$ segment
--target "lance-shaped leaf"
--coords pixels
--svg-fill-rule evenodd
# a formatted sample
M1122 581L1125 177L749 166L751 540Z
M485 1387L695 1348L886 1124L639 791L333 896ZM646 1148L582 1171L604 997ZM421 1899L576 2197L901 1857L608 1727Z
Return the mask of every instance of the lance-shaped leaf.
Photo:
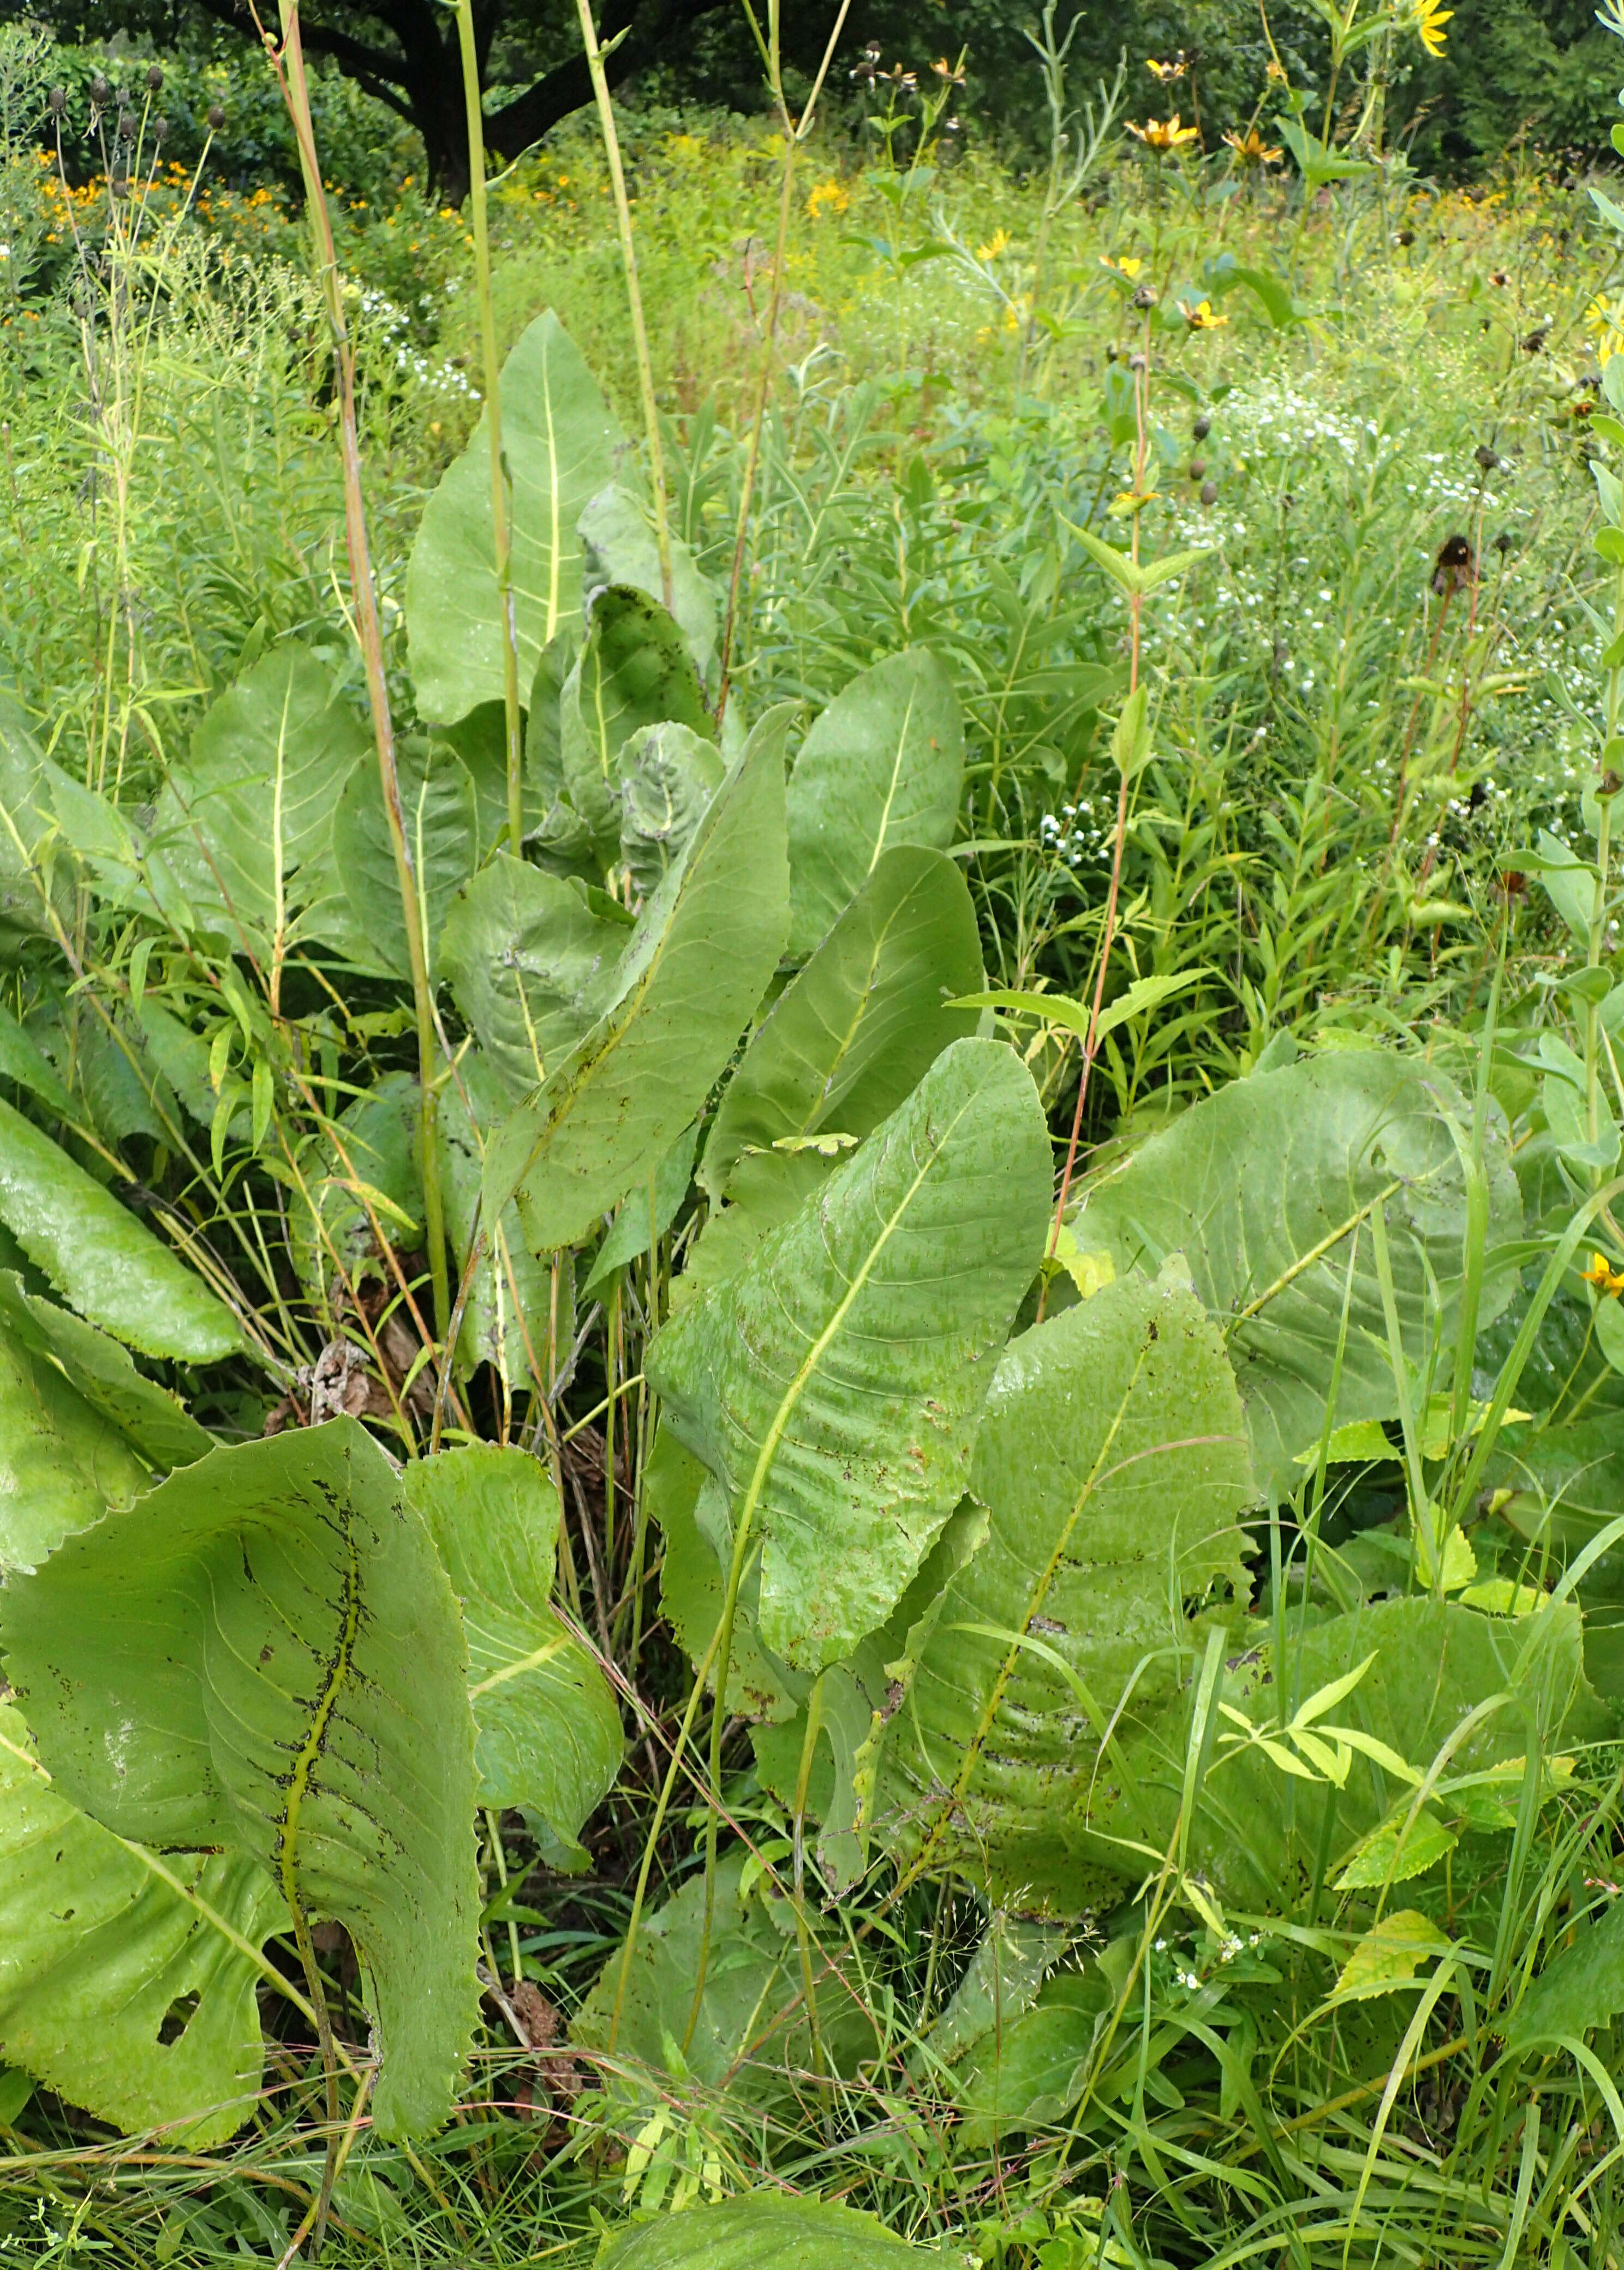
M370 738L360 718L339 699L330 673L301 647L290 642L263 660L211 707L194 734L188 760L172 768L158 804L148 849L160 851L198 918L228 935L234 950L249 950L266 964L279 959L299 933L298 917L323 873L334 808L346 776L370 752Z
M585 646L560 694L560 755L566 794L574 812L611 848L620 835L621 758L628 742L642 729L667 721L686 726L701 739L714 739L715 728L705 705L702 688L678 623L656 599L630 586L612 585L596 594Z
M646 1362L672 1429L723 1485L735 1537L743 1524L761 1544L759 1628L769 1649L799 1668L834 1663L885 1620L964 1490L977 1426L999 1350L1041 1259L1050 1183L1049 1142L1034 1087L1019 1057L1000 1043L965 1039L946 1050L911 1094L735 1278L703 1294L659 1333Z
M1382 1050L1312 1058L1234 1083L1184 1113L1092 1191L1074 1229L1081 1249L1109 1251L1117 1273L1184 1252L1199 1296L1221 1321L1243 1398L1258 1483L1288 1495L1302 1478L1293 1459L1320 1439L1335 1361L1353 1242L1357 1241L1336 1422L1394 1416L1398 1408L1368 1216L1383 1207L1400 1326L1411 1361L1418 1361L1435 1320L1428 1273L1442 1289L1446 1309L1460 1280L1465 1207L1460 1159L1440 1106L1465 1123L1471 1114L1442 1076ZM1486 1133L1489 1248L1518 1235L1521 1211L1502 1121L1494 1116ZM1485 1282L1479 1322L1490 1323L1515 1288L1510 1278L1492 1272Z
M66 1540L33 1576L12 1578L0 1595L0 1641L43 1761L63 1796L117 1834L169 1851L223 1851L271 1869L289 1901L346 1925L369 1975L383 2065L373 2110L382 2134L431 2129L448 2115L477 2010L474 1729L466 1692L466 1653L456 1600L420 1517L404 1502L389 1460L360 1425L344 1418L213 1453L161 1484L130 1510Z
M539 1812L563 1843L575 1844L582 1826L614 1780L624 1748L619 1715L608 1686L587 1650L567 1632L550 1606L561 1505L551 1476L538 1459L520 1450L480 1443L412 1462L405 1471L405 1495L424 1519L460 1603L469 1651L469 1695L475 1718L479 1805L497 1809L523 1806Z
M782 710L760 721L686 853L646 906L617 973L611 1006L533 1101L516 1112L486 1151L486 1211L499 1210L516 1190L534 1250L576 1243L657 1161L698 1112L774 971L784 938L788 896L782 753L785 716Z
M1057 1913L1075 1913L1092 1903L1105 1880L1082 1846L1094 1799L1118 1784L1101 1744L1109 1716L1131 1692L1137 1710L1176 1693L1205 1606L1228 1609L1244 1584L1243 1545L1236 1517L1253 1498L1241 1406L1218 1334L1176 1271L1158 1280L1114 1284L1013 1342L999 1368L977 1441L970 1487L989 1510L989 1537L950 1585L914 1670L908 1695L888 1724L880 1768L879 1816L908 1851L970 1870L998 1895L1024 1887Z
M211 1439L162 1388L139 1376L123 1347L52 1303L26 1294L13 1273L0 1273L0 1571L36 1567L70 1532L89 1526L110 1509L126 1508L153 1484L154 1473L191 1462L212 1447Z
M601 1015L629 938L623 923L591 906L584 888L501 852L457 893L447 918L441 945L441 968L486 1058L515 1100L539 1087Z
M895 844L916 844L945 850L953 840L963 771L963 730L960 706L945 664L924 649L908 649L871 666L847 686L814 722L797 755L788 797L793 905L789 952L797 960L809 954L872 871L884 850Z
M418 915L428 967L434 968L441 931L454 894L478 865L478 804L469 771L448 744L413 739L398 745L398 782L407 849L414 879ZM403 976L410 973L409 952L398 880L377 763L370 757L352 769L340 794L332 823L332 854L349 913L349 931L330 939L363 964Z
M26 712L11 695L0 691L0 954L11 961L24 940L52 934L51 909L68 924L73 920L73 895L70 874L57 872L48 886L40 857L46 839L56 831L56 822L48 785L50 768L36 741Z
M667 2213L609 2239L599 2270L916 2270L923 2262L960 2265L962 2253L913 2245L888 2233L875 2218L842 2205L778 2192L762 2192Z
M200 1363L241 1350L244 1337L232 1312L202 1280L45 1134L4 1102L0 1102L0 1218L25 1252L76 1309L131 1346L148 1354Z
M943 1048L975 1030L975 1013L950 1005L954 996L973 990L982 976L979 933L970 894L960 870L940 852L900 846L884 851L860 890L756 1033L727 1089L708 1140L701 1179L712 1196L721 1197L741 1152L830 1131L864 1136L904 1099Z
M243 1858L162 1856L122 1841L67 1801L35 1760L21 1714L0 1702L0 2041L7 2061L93 2115L130 2131L163 2125L195 2148L223 2141L245 2122L259 2087L263 2051L256 1990L263 1973L256 1957L267 1936L288 1926L287 1909L271 1875Z
M577 522L590 499L610 481L625 439L577 350L550 311L528 326L508 357L501 378L503 451L511 482L511 596L522 690L530 686L540 650L580 606L582 557ZM452 723L484 701L503 700L503 633L494 563L488 429L483 414L465 451L449 468L424 511L406 576L406 615L411 665L419 713L427 719Z

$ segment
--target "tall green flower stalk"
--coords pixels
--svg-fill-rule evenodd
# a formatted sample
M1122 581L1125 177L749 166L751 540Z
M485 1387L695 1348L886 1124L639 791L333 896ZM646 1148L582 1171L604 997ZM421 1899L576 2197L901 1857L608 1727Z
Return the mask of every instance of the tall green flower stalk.
M502 631L507 795L509 849L515 857L523 855L523 739L516 629L511 585L511 492L502 444L499 360L491 284L487 205L478 65L471 0L456 0L466 114L477 292L479 309L485 401L490 456L494 560Z
M316 279L323 294L333 348L353 618L363 661L383 798L408 945L419 1052L421 1173L435 1331L443 1333L450 1307L436 1120L438 1055L423 911L407 842L401 800L378 602L370 561L358 434L353 364L333 234L318 161L300 38L297 0L278 0L281 36L279 51L267 42L295 132L315 257Z

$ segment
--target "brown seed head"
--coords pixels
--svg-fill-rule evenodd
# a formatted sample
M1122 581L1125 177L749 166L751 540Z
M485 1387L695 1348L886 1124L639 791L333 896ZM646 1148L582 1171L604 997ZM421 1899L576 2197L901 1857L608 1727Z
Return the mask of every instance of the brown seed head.
M1216 483L1209 479L1204 482L1199 492L1200 503L1205 507L1210 508L1216 501L1218 491Z

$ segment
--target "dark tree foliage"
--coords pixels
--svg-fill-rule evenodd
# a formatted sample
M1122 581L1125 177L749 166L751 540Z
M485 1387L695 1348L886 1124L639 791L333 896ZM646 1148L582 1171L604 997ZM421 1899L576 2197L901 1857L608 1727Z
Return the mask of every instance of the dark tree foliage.
M1616 111L1618 65L1589 0L1456 0L1446 59L1433 63L1410 41L1398 56L1386 116L1425 171L1477 174L1521 137L1542 149L1601 152ZM1263 89L1268 50L1256 0L1083 0L1071 53L1073 91L1080 99L1128 56L1130 115L1175 108L1199 121L1206 145L1250 115ZM1048 129L1030 41L1042 0L851 0L829 93L857 121L863 106L849 70L867 41L921 71L939 54L967 53L966 125L1018 161L1039 154ZM441 0L304 0L304 41L408 122L422 138L431 179L448 198L461 200L467 170L455 17ZM760 66L740 0L596 0L612 84L671 102L751 111L764 102ZM488 147L510 159L591 100L574 0L474 0ZM257 37L248 0L33 0L63 39L102 41L119 30L163 48ZM1298 84L1324 82L1324 30L1301 0L1275 0L1269 15L1275 39ZM783 0L786 75L792 95L818 67L836 0ZM1144 73L1145 59L1184 51L1190 73L1165 96ZM274 25L276 0L259 0L263 17ZM0 0L2 16L22 0Z

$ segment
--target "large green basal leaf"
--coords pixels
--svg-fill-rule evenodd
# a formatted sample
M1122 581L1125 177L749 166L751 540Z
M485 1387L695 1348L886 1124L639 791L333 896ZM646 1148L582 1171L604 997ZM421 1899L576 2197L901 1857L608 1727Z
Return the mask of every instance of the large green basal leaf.
M65 871L56 874L46 895L39 858L45 839L56 833L56 820L48 784L47 761L33 735L27 714L11 694L0 691L0 956L10 961L27 939L52 934L51 909L68 924L72 921L73 898L70 877Z
M699 1526L698 1514L701 1493L713 1479L663 1420L656 1432L643 1476L643 1502L648 1517L656 1523L664 1543L660 1565L660 1604L673 1636L695 1665L704 1658L724 1608L725 1575L713 1541ZM730 1704L756 1719L783 1720L797 1706L776 1668L763 1655L750 1617L742 1615L735 1624L729 1695Z
M945 1050L909 1097L761 1248L744 1270L684 1309L651 1344L645 1369L664 1401L667 1423L721 1481L734 1524L750 1522L761 1549L759 1628L768 1647L797 1668L838 1661L886 1617L965 1488L973 1443L1000 1348L1041 1259L1050 1188L1050 1146L1035 1089L1020 1057L1001 1043L965 1039Z
M70 1532L87 1527L109 1510L126 1508L152 1486L154 1472L189 1463L212 1447L211 1439L165 1391L137 1374L124 1348L52 1304L26 1294L14 1274L0 1272L0 1572L36 1568Z
M620 834L621 757L632 738L644 729L666 721L682 724L701 739L715 739L715 727L705 705L702 687L679 625L656 599L630 586L612 585L596 594L586 643L560 694L560 754L566 796L574 811L612 857Z
M142 1354L196 1362L213 1361L240 1351L245 1344L240 1325L222 1301L164 1244L32 1123L0 1101L0 1220L64 1298L83 1315Z
M651 894L671 866L679 859L726 773L721 751L686 725L668 721L640 729L619 750L617 760L620 782L619 848L634 896L641 901Z
M945 850L953 840L962 778L964 747L961 714L948 671L938 657L923 649L908 649L870 667L847 686L814 722L797 755L788 792L792 909L789 953L797 960L810 953L874 868L882 852L894 844L915 844Z
M619 1710L598 1666L550 1607L561 1506L551 1476L536 1458L518 1450L481 1444L412 1461L404 1472L405 1495L425 1521L461 1606L469 1652L469 1692L475 1721L480 1805L495 1809L528 1806L541 1814L562 1843L571 1844L618 1773L624 1744Z
M1465 1211L1460 1163L1439 1102L1465 1122L1471 1114L1438 1072L1382 1050L1331 1055L1237 1081L1185 1112L1092 1191L1073 1228L1081 1249L1108 1250L1118 1272L1183 1251L1201 1299L1223 1324L1247 1415L1258 1485L1287 1496L1303 1479L1294 1458L1320 1440L1343 1313L1352 1237L1359 1235L1336 1423L1395 1416L1397 1403L1368 1216L1383 1205L1401 1329L1410 1361L1419 1364L1437 1317L1427 1286L1429 1269L1449 1303L1460 1279ZM1490 1249L1518 1235L1521 1214L1503 1125L1496 1117L1487 1131ZM1506 1278L1488 1279L1479 1317L1487 1324L1511 1294Z
M698 2016L683 2059L693 2077L742 2103L759 2104L782 2099L812 2066L812 2041L804 2010L803 1984L793 1915L787 1901L760 1882L753 1892L743 1889L747 1850L738 1846L721 1858L716 1875L713 1941ZM705 1918L706 1885L697 1874L641 1924L627 1983L615 2054L663 2073L668 2069L667 2042L682 2044L688 2029ZM853 1983L818 1948L814 1973L821 2043L834 2070L848 2073L878 2045L875 2028ZM572 2042L606 2053L620 1983L623 1951L612 1954L571 2027Z
M639 498L622 486L610 486L589 501L577 526L583 551L582 586L589 606L598 590L610 585L632 586L663 602L664 587L656 538ZM708 674L715 658L717 622L717 593L699 570L690 546L673 533L669 538L672 591L671 610L701 678Z
M590 906L584 888L503 853L500 852L459 891L449 908L441 943L440 967L486 1058L515 1100L540 1086L602 1014L629 938L625 925Z
M501 376L502 445L511 482L511 596L522 690L530 687L540 650L580 606L582 553L576 523L590 499L611 480L625 439L582 357L550 311L528 326L508 355ZM488 431L483 414L465 450L448 469L424 511L406 575L406 615L411 668L420 716L449 724L483 702L504 699L503 635L495 574Z
M1502 1428L1482 1478L1499 1517L1528 1544L1527 1573L1535 1582L1562 1569L1624 1513L1624 1414L1589 1404L1586 1417L1565 1425L1511 1424ZM1587 1568L1576 1592L1584 1614L1584 1652L1587 1678L1613 1704L1624 1704L1624 1539L1616 1539Z
M610 1006L534 1099L515 1112L486 1153L486 1212L516 1192L535 1250L581 1243L634 1183L643 1178L698 1113L775 968L787 921L788 880L783 820L782 713L760 723L708 811L681 863L671 870L642 911L615 977Z
M468 1050L457 1066L456 1079L441 1095L437 1117L447 1232L459 1268L466 1265L478 1228L486 1232L484 1251L471 1277L456 1354L457 1376L466 1378L483 1363L490 1363L510 1386L530 1383L534 1370L545 1371L551 1304L550 1271L530 1250L516 1205L509 1203L492 1235L479 1212L486 1143L508 1110L509 1098L478 1050Z
M1609 1721L1583 1680L1582 1618L1572 1601L1518 1620L1488 1615L1461 1604L1417 1597L1380 1602L1308 1628L1278 1657L1268 1624L1230 1660L1222 1700L1266 1727L1374 1654L1376 1658L1349 1696L1329 1713L1327 1721L1362 1728L1424 1774L1448 1744L1447 1778L1480 1772L1527 1754L1531 1714L1539 1713L1550 1748L1604 1735ZM1275 1903L1307 1891L1324 1836L1327 1787L1298 1781L1254 1748L1227 1761L1207 1775L1191 1836L1190 1852L1230 1897ZM1345 1786L1334 1793L1335 1816L1324 1849L1332 1879L1353 1846L1412 1793L1408 1783L1356 1755ZM1188 1711L1178 1710L1132 1747L1142 1794L1165 1836L1175 1818L1183 1771ZM1480 1704L1502 1695L1510 1699L1456 1741L1463 1720ZM1466 1869L1457 1858L1454 1881L1466 1890ZM1521 1794L1520 1775L1509 1786L1513 1808ZM1432 1804L1448 1809L1447 1794Z
M1615 1900L1598 1921L1592 1922L1548 1962L1516 2007L1504 2029L1509 2050L1515 2051L1535 2048L1554 2049L1561 2041L1582 2041L1591 2029L1609 2025L1624 2007L1624 1905Z
M922 2261L963 2264L970 2259L960 2251L915 2246L890 2234L874 2217L839 2204L772 2192L693 2206L624 2231L608 2240L598 2270L915 2270Z
M434 971L444 922L454 895L476 868L478 854L478 805L471 776L449 745L414 739L398 745L397 775L407 848L412 870L427 966ZM353 958L401 977L410 974L409 951L397 874L376 762L370 758L352 768L339 796L332 823L332 851L349 914L350 932L363 948ZM334 937L330 942L351 950L351 935Z
M901 845L884 851L863 886L756 1033L724 1094L708 1140L701 1180L713 1196L721 1197L741 1152L830 1131L864 1136L902 1101L943 1048L975 1030L976 1013L947 1007L948 1000L979 989L983 974L978 927L968 889L958 867L939 852Z
M1095 1904L1104 1880L1085 1834L1095 1799L1117 1785L1101 1741L1109 1717L1131 1694L1137 1710L1176 1695L1208 1612L1234 1614L1245 1582L1244 1542L1236 1519L1254 1497L1241 1406L1218 1333L1175 1271L1158 1280L1117 1282L1013 1341L999 1367L977 1440L969 1487L989 1512L988 1539L949 1585L901 1706L889 1721L880 1757L876 1826L910 1854L960 1867L992 1889L1066 1915Z
M421 1519L404 1501L389 1460L360 1425L345 1419L211 1453L119 1514L66 1540L40 1569L0 1591L0 1643L44 1762L63 1795L119 1835L170 1851L222 1851L267 1867L308 1912L346 1925L370 1977L383 2064L373 2109L382 2135L430 2129L448 2116L477 2012L474 1729L466 1692L466 1653L456 1602Z
M287 1909L271 1875L243 1858L155 1856L124 1843L68 1803L34 1760L22 1717L0 1702L0 2058L92 2113L128 2131L161 2125L195 2149L222 2141L244 2123L259 2085L263 2053L256 1990L262 1974L251 1956L271 1932L288 1927Z
M187 760L172 768L157 807L148 848L160 852L198 917L267 964L300 937L299 918L324 868L334 807L347 775L370 753L371 736L339 696L330 672L302 648L291 642L262 660L211 707L194 735Z

